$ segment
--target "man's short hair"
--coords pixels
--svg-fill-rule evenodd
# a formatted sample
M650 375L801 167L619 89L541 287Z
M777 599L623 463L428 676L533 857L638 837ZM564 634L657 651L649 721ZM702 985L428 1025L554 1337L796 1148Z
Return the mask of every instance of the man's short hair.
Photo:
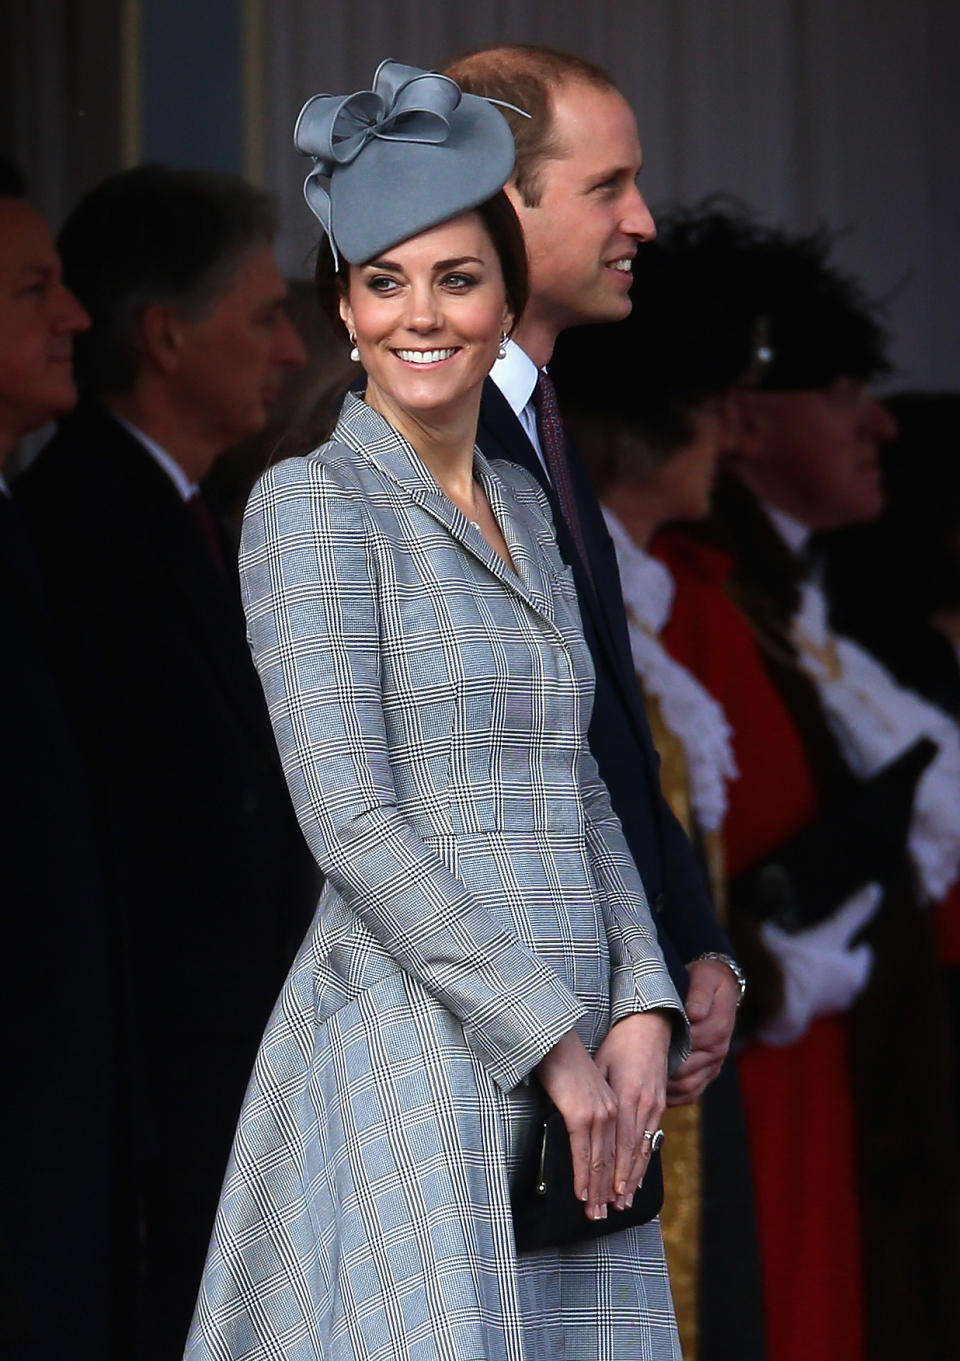
M537 207L542 192L541 173L545 162L564 154L554 137L552 94L569 82L579 82L601 89L615 89L611 79L600 67L576 55L540 46L515 44L478 51L459 58L445 68L445 73L470 94L504 101L523 110L529 117L524 117L506 109L500 109L513 131L516 148L516 163L513 179L522 202L529 207Z
M139 364L136 336L137 321L145 308L153 304L169 305L194 318L208 314L227 290L243 257L258 246L272 241L277 226L273 200L237 177L210 171L146 165L111 176L85 196L69 216L58 239L66 283L89 312L94 326L75 345L78 386L83 391L99 394L127 391L136 380Z
M756 362L751 386L766 391L824 389L841 377L869 381L889 372L887 337L882 321L882 306L869 298L857 280L835 267L830 258L839 236L826 228L796 235L762 224L752 210L729 196L715 195L692 207L657 212L657 244L696 287L701 297L709 296L724 321L726 348L753 349Z

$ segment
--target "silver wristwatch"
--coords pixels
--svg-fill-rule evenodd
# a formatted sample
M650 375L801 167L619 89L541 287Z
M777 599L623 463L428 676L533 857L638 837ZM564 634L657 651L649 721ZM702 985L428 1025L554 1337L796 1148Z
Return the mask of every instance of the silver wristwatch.
M747 987L745 974L732 956L721 952L707 951L696 957L700 960L715 960L727 966L733 974L739 987L739 997L737 1003L738 1008L742 1001Z

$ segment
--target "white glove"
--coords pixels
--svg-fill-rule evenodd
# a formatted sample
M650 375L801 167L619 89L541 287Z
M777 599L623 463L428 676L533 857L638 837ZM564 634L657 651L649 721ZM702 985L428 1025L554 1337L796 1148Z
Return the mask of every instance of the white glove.
M816 1017L848 1010L866 985L872 968L873 952L868 944L862 943L852 948L850 943L876 912L884 892L878 883L869 883L854 894L827 919L815 926L790 934L769 923L761 927L761 938L776 960L783 975L784 1002L781 1011L759 1033L759 1038L768 1044L787 1045L799 1040Z

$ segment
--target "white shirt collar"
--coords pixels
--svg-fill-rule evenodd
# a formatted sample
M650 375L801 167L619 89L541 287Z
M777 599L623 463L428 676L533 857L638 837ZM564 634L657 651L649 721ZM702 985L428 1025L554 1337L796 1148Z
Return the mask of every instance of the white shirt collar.
M534 362L516 342L508 338L506 345L506 358L496 360L490 375L516 415L519 416L530 401L537 384L539 371Z
M765 512L772 524L791 551L798 556L803 552L812 535L812 530L794 517L783 511L766 503L761 503Z
M198 492L197 484L191 482L182 468L165 450L131 422L111 411L113 418L141 443L158 465L169 477L183 500L187 501Z
M540 372L535 363L517 343L507 338L505 358L496 360L491 371L491 376L521 424L545 470L546 465L540 442L536 418L536 411L532 400Z

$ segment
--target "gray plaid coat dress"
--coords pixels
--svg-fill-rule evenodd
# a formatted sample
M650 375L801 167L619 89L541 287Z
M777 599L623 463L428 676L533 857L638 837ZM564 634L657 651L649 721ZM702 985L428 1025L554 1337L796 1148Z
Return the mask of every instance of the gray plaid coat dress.
M567 1249L516 1257L507 1183L531 1117L533 1095L525 1080L542 1056L574 1025L592 1051L615 1019L656 1006L675 1011L674 1061L687 1043L683 1013L658 949L639 878L586 745L593 679L570 574L559 557L544 496L524 470L476 458L476 469L517 567L513 573L441 491L408 444L377 413L350 396L331 444L271 469L252 494L244 525L240 564L250 637L295 806L326 880L315 917L266 1030L240 1118L187 1353L195 1361L613 1361L680 1357L658 1223Z

